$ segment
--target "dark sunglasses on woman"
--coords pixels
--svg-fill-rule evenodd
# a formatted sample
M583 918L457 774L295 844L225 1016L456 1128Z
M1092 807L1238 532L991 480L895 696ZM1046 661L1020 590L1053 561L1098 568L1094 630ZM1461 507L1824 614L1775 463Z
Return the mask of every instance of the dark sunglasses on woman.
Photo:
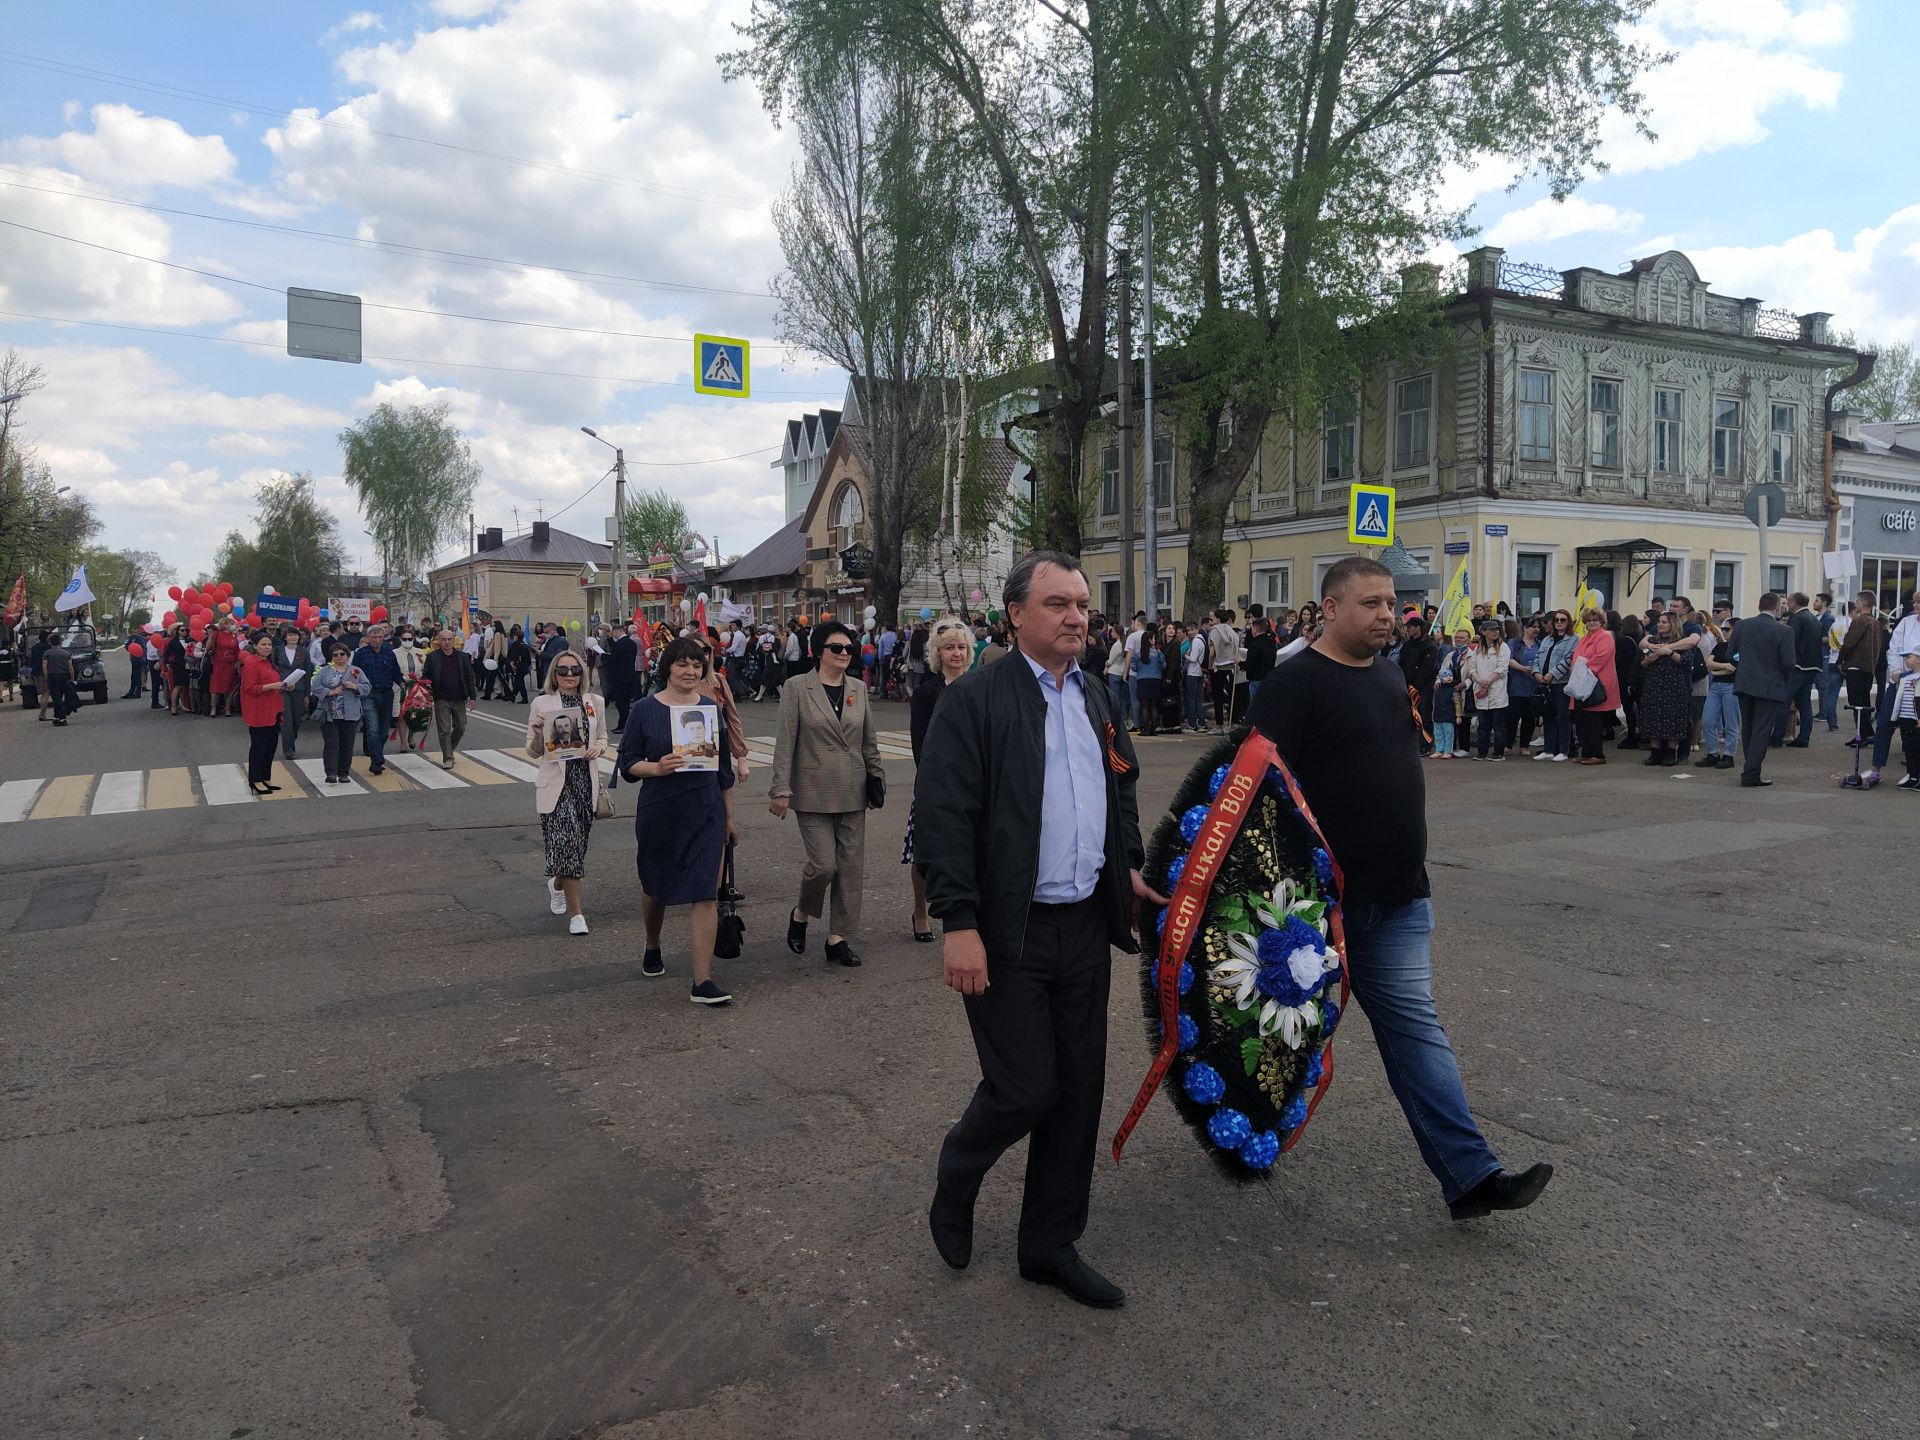
M832 643L822 647L825 651L837 654L851 654L853 646L842 643Z

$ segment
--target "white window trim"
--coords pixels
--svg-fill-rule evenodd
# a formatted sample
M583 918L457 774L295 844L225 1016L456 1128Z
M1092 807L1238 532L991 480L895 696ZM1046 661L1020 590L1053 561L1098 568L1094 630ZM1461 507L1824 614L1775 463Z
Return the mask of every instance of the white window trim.
M1768 560L1768 570L1785 570L1787 578L1784 585L1777 588L1776 592L1784 598L1798 589L1797 580L1798 563L1793 559L1770 556ZM1768 581L1768 588L1772 589L1769 576L1762 578Z
M1249 574L1249 592L1252 602L1271 607L1276 606L1283 610L1294 605L1292 579L1293 563L1291 559L1277 562L1259 562L1252 565ZM1275 574L1285 576L1285 595L1277 600L1269 600L1260 593L1260 580L1262 576Z
M1551 612L1555 605L1554 595L1559 546L1557 542L1524 542L1514 542L1507 579L1509 603L1517 607L1519 561L1523 555L1542 555L1546 560L1543 588L1542 612Z
M1744 552L1729 552L1713 550L1709 552L1706 603L1710 609L1715 593L1715 567L1725 562L1733 566L1734 582L1730 596L1736 617L1748 613L1746 594L1748 555Z
M1776 438L1784 436L1788 443L1790 461L1789 474L1780 482L1789 486L1797 485L1802 463L1800 442L1800 406L1794 402L1769 399L1766 462L1766 479L1773 480L1773 455ZM1775 409L1786 409L1794 418L1785 431L1775 428L1773 422Z
M1686 476L1686 426L1685 422L1686 394L1684 386L1666 385L1655 383L1649 388L1649 418L1647 466L1649 476ZM1665 470L1658 468L1658 438L1660 427L1667 424L1674 425L1677 441L1674 450L1675 466ZM1679 400L1677 414L1663 418L1658 413L1658 394L1663 391L1677 396Z
M1690 551L1670 549L1662 559L1677 563L1675 596L1684 596L1694 603L1696 609L1703 609L1710 613L1710 595L1704 602L1693 594L1687 580L1691 555ZM1652 578L1650 574L1648 582L1650 596L1652 589ZM1711 587L1711 572L1709 568L1709 590Z

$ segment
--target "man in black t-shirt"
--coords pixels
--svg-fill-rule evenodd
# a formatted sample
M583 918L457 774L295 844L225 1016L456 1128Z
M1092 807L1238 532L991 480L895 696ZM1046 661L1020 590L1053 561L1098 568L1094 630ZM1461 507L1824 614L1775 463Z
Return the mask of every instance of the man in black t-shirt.
M1426 820L1418 726L1400 667L1380 657L1393 639L1396 605L1393 573L1376 561L1354 556L1334 564L1325 576L1320 639L1280 666L1255 699L1249 719L1275 746L1292 771L1345 877L1341 895L1348 967L1353 992L1368 1017L1394 1093L1456 1221L1523 1207L1538 1197L1553 1173L1543 1162L1517 1174L1504 1170L1472 1119L1457 1064L1433 1002L1430 936L1435 922L1425 864Z

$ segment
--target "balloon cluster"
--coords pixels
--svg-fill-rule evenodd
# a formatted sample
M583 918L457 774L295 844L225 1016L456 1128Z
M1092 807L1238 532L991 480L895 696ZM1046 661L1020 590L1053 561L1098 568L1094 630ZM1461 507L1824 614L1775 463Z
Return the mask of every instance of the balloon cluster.
M231 581L213 581L201 586L170 586L167 593L176 606L161 617L158 628L170 630L177 624L185 623L193 640L201 639L209 626L229 617L244 623L247 619L245 599L236 596ZM326 610L301 597L294 623L301 628L310 628L328 616ZM389 612L386 606L372 606L369 613L372 623L385 622ZM272 587L266 587L265 593L275 595L279 593Z

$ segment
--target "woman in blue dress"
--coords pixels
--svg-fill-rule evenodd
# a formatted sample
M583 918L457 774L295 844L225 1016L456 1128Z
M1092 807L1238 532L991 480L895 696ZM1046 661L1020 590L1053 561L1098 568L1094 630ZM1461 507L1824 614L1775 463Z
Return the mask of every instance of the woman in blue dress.
M722 718L705 688L711 676L711 651L702 639L684 636L668 645L662 658L663 688L635 703L629 713L617 762L620 779L640 784L636 809L637 867L642 889L646 945L641 974L652 978L666 973L659 942L667 906L691 906L692 1002L707 1005L726 1004L732 996L712 980L710 971L717 925L717 894L726 844L739 838L732 812L733 765ZM671 707L704 705L706 725L693 754L676 751Z

